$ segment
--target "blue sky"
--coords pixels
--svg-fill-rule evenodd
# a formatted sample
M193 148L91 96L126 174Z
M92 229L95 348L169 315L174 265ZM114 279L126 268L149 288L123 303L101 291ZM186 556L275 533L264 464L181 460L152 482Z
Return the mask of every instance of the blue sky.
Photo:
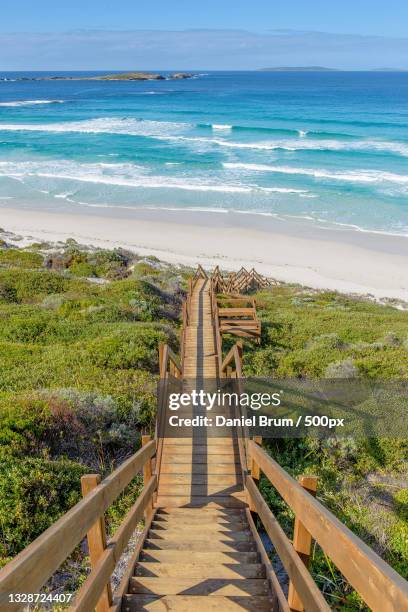
M2 0L0 28L0 70L49 69L254 69L266 66L317 64L348 69L384 67L408 68L408 2L402 0L344 0L340 2L325 0L204 0L199 2L180 0L97 0L52 0Z

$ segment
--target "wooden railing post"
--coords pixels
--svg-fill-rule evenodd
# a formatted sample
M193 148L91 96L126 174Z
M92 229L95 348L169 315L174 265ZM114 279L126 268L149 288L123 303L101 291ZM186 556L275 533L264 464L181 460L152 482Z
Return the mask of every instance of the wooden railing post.
M257 487L259 487L260 474L260 470L259 466L253 457L251 455L249 465L251 475ZM262 447L262 436L253 436L253 442ZM249 498L249 509L252 513L256 512L255 506L250 496Z
M160 341L158 349L159 355L159 367L160 377L164 379L165 375L163 360L165 344L161 342Z
M143 475L144 487L147 486L152 476L152 460L148 459L143 467ZM153 497L149 502L145 509L144 514L146 522L150 517L153 510ZM144 446L151 441L151 435L142 435L142 446Z
M243 351L243 342L242 340L238 340L236 344L238 351L239 358L241 367L242 370Z
M308 568L312 542L312 537L297 516L295 518L294 529L293 546L306 567ZM304 607L302 602L294 587L292 582L289 582L288 603L291 610L295 612L304 612ZM300 485L315 497L317 489L317 476L300 476L299 481Z
M107 544L106 535L106 531L104 515L102 514L92 527L88 530L87 537L91 567L94 569L105 550ZM108 612L112 604L112 594L111 585L109 581L104 588L95 608L96 612ZM81 484L83 498L99 485L101 478L99 474L88 474L81 477Z

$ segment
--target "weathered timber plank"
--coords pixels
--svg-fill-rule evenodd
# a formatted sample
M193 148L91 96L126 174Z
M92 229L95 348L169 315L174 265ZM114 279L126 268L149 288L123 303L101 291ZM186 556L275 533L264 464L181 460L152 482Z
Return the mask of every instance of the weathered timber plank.
M164 562L158 563L141 561L137 563L134 576L153 577L183 578L187 576L191 579L207 580L210 579L229 579L244 580L248 578L265 578L265 569L263 565L258 563L246 564L202 564L185 559L184 563Z
M259 563L259 553L255 552L221 552L199 551L165 550L149 550L143 550L140 556L140 560L145 561L167 563L186 563L184 562L198 563L203 565L210 564L219 564L224 563L229 565L242 563L246 564L251 563Z
M264 595L268 594L268 582L264 579L248 579L244 580L236 579L212 579L200 581L201 580L187 577L178 579L172 578L133 577L130 582L130 593L141 593L162 595L183 594L214 596L218 596L222 595L227 596L235 595L239 596L252 595Z
M211 597L192 595L168 595L161 597L140 594L136 595L129 594L124 598L122 612L129 612L144 611L151 612L193 612L234 612L245 611L254 612L254 610L261 612L270 612L272 599L266 596L223 596L215 595Z

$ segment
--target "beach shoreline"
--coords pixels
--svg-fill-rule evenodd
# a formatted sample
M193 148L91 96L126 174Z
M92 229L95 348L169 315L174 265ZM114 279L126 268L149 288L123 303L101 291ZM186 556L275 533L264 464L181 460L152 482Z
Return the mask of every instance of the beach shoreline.
M127 209L119 208L65 208L61 211L36 210L23 207L19 209L1 206L0 211L0 228L24 236L25 241L57 241L72 238L81 243L107 248L122 247L144 256L154 255L164 261L174 264L195 265L199 263L210 270L218 265L227 270L236 270L243 266L254 267L261 273L282 282L295 283L317 289L325 289L371 296L375 298L408 301L408 237L355 231L345 228L329 229L304 220L290 220L261 215L183 210L165 210L142 208Z

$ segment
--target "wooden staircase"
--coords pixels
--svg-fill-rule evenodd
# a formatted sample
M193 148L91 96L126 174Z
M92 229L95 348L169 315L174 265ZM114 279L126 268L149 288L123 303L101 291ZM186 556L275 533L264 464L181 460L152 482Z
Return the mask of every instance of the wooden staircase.
M129 591L123 599L122 612L132 612L138 610L168 610L180 612L204 611L257 610L272 610L272 600L266 575L243 509L212 507L208 504L197 508L160 508L156 513L132 578L129 583Z
M216 379L218 375L217 364L218 366L218 359L214 326L214 320L212 315L211 294L211 284L209 280L200 277L194 286L191 297L188 322L185 331L185 343L183 361L183 378L195 383L196 380L201 378L212 379Z
M222 428L221 432L209 430L207 435L195 435L193 428L186 432L186 437L165 437L163 442L154 517L122 603L122 611L131 612L138 610L173 610L179 612L198 610L272 610L272 600L264 566L261 560L245 511L247 507L242 471L236 434L230 428ZM207 381L218 382L220 357L217 348L215 322L212 310L211 282L200 276L192 287L188 319L184 335L183 376L183 392L202 387ZM183 410L183 417L197 415L200 409Z

